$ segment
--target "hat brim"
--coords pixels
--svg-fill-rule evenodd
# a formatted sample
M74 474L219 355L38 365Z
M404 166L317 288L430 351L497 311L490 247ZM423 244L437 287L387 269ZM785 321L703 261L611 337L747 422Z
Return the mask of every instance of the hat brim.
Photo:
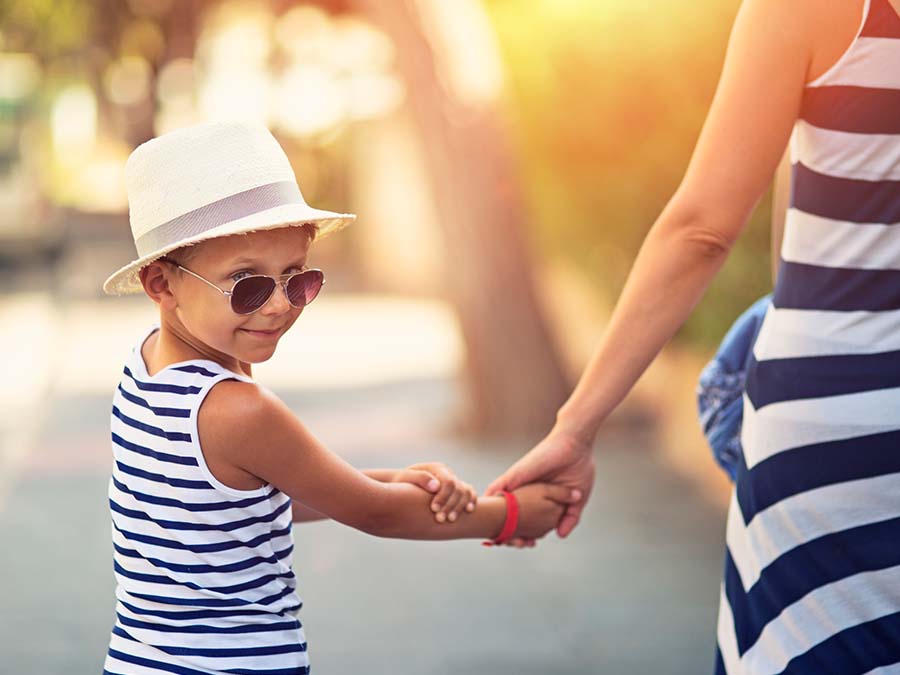
M270 209L215 227L193 237L185 238L134 261L123 267L110 276L103 284L103 291L110 295L122 295L138 293L143 290L139 275L142 268L177 248L199 243L210 239L259 231L310 224L317 226L317 239L337 231L348 225L356 219L356 214L344 214L321 210L298 204L289 204Z

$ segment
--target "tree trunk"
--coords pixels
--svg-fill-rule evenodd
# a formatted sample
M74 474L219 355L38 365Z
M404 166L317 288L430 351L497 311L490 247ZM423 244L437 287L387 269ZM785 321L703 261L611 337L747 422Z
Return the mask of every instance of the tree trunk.
M397 49L397 65L406 84L408 101L425 146L427 167L446 244L448 294L458 314L467 348L467 381L471 408L467 417L469 430L503 435L547 431L569 390L558 354L536 298L525 234L525 214L510 152L494 103L462 101L441 79L437 60L453 57L438 39L429 41L420 11L421 5L411 0L353 0L351 4L389 34ZM479 38L478 27L466 28L466 40ZM453 18L464 20L469 11ZM454 11L462 5L448 4Z

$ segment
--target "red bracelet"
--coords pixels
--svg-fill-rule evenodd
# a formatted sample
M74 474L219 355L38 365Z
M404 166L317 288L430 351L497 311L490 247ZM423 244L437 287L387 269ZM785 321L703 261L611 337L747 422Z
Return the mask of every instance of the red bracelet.
M506 501L506 516L504 524L498 536L494 540L483 541L483 546L493 546L502 544L512 538L518 526L519 514L520 510L518 501L514 494L505 490L501 492Z

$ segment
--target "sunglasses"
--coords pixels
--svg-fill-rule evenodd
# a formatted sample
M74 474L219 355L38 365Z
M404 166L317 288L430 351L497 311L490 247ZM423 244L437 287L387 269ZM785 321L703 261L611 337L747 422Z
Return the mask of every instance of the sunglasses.
M282 285L289 303L296 308L301 309L313 301L324 284L324 273L318 269L311 269L278 277L257 274L239 279L230 290L224 290L203 277L172 260L164 257L160 259L173 265L211 286L230 299L231 307L234 312L240 315L250 314L260 309L268 302L278 285Z

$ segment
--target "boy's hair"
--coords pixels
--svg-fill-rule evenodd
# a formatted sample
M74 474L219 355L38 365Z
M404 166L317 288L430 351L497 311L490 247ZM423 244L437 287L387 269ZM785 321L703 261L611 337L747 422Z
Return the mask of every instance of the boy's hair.
M198 244L183 246L167 253L165 257L180 265L187 266L201 248L202 242Z
M193 259L202 247L203 241L197 243L180 247L167 253L166 257L178 264L187 267L189 262ZM314 241L318 232L318 228L316 224L312 223L304 223L299 229L303 230L307 234L310 244ZM241 235L232 235L235 236L243 236Z

